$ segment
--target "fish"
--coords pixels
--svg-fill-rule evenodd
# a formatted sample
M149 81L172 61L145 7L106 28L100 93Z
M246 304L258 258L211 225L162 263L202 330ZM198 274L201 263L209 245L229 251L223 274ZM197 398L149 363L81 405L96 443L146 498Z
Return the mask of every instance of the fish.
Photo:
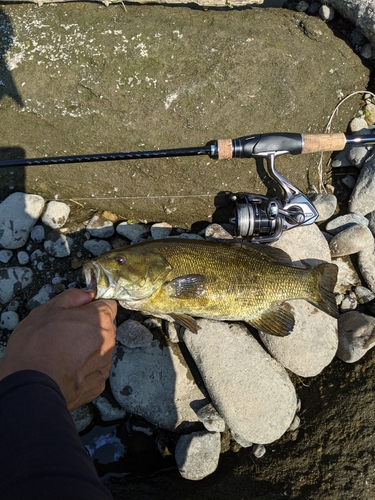
M289 301L302 298L334 318L338 316L334 291L338 269L335 264L324 262L313 267L297 267L292 265L290 257L283 250L257 243L221 242L173 238L150 240L109 251L84 264L83 269L86 288L96 290L95 298L115 299L126 309L139 311L149 315L170 318L195 333L199 332L195 317L226 321L242 321L259 330L273 335L284 336L291 333L295 323L292 306Z

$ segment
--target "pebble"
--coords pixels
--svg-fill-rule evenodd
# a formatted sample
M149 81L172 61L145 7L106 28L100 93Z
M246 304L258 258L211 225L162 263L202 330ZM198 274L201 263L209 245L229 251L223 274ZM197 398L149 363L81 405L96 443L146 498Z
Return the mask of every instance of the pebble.
M29 254L27 252L23 251L19 251L17 254L17 258L18 262L21 266L26 265L30 260Z
M115 349L109 380L112 392L116 400L123 409L130 413L141 416L153 424L167 430L180 432L189 430L193 430L199 420L195 413L199 408L205 406L209 401L195 383L192 375L177 344L169 344L166 340L162 343L154 339L149 347L128 348L118 343Z
M37 195L26 194L17 192L7 197L0 205L0 247L7 249L15 249L20 248L25 245L31 231L42 212L45 203L43 198Z
M151 233L151 236L155 239L160 239L168 237L171 233L173 228L170 224L165 222L160 222L162 223L156 223L152 225L150 229Z
M353 190L349 202L349 211L352 212L363 215L367 215L375 210L375 177L374 173L375 169L375 154L372 155L365 163L360 172L356 185Z
M35 295L27 302L26 307L29 311L45 303L56 295L56 294L55 290L53 286L49 284L42 286L41 288L36 295Z
M26 267L10 267L6 268L0 269L0 303L5 304L9 302L19 290L23 289L32 282L33 274L32 270Z
M90 235L96 238L109 238L115 233L113 222L102 217L98 215L94 215L86 227L86 228Z
M370 290L366 287L359 285L358 285L354 287L354 292L357 298L358 303L363 304L367 303L375 299L375 294Z
M341 181L342 183L350 189L353 189L356 183L356 179L352 176L350 175L346 175L348 176L343 177Z
M225 422L211 403L210 403L199 409L196 413L199 419L203 424L208 431L213 432L225 432Z
M47 203L45 213L43 214L42 221L43 223L53 229L58 229L65 225L70 213L70 207L66 204L62 202L55 201L51 201Z
M12 251L10 250L0 250L0 262L5 264L9 262L11 259L13 255Z
M296 10L300 12L307 12L308 8L309 10L310 5L307 1L303 0L301 0L296 6Z
M369 155L369 153L368 149L364 146L359 146L357 147L352 147L349 152L348 155L350 161L352 165L360 169L363 167L365 161Z
M332 166L333 168L340 167L346 167L351 166L351 162L349 159L349 152L351 148L347 146L341 151L337 153L333 161L332 162Z
M337 357L343 361L350 363L356 362L364 356L368 350L372 348L375 344L375 318L356 311L351 311L339 316L338 326L339 344L338 346Z
M258 444L254 444L253 447L253 453L256 458L260 458L265 455L266 451L266 449L264 445Z
M358 253L374 245L374 239L370 230L363 225L355 224L335 235L330 242L329 245L332 257L339 257Z
M126 416L126 411L122 408L114 401L114 404L108 400L105 396L102 395L91 401L98 410L103 421L112 421L121 419Z
M39 243L43 241L45 237L45 230L43 226L41 225L35 225L31 232L30 236L32 240L36 243Z
M371 59L373 54L373 51L372 46L369 42L362 47L360 51L360 55L365 59ZM370 123L369 121L368 123ZM374 123L373 121L372 123Z
M292 432L298 429L300 425L300 417L297 415L296 415L293 420L289 428L288 427L288 432Z
M213 433L206 431L199 431L186 435L179 436L175 451L175 460L180 473L183 478L191 480L200 480L213 473L216 469L218 464L220 453L220 433Z
M309 198L312 202L319 214L317 221L318 222L324 221L330 218L334 214L337 207L337 199L335 195L327 193L317 194L313 193L315 194L309 195Z
M63 258L69 256L71 251L71 248L73 244L73 239L57 232L53 232L48 238L48 239L44 241L44 248L51 256L59 258Z
M353 213L349 213L349 214L338 216L333 219L326 224L326 229L330 234L335 235L344 230L356 224L362 225L367 227L369 224L369 220L365 217L361 215Z
M337 336L337 320L316 308L307 302L302 300L294 300L287 303L292 307L295 320L295 325L291 334L285 337L281 337L260 332L260 338L270 354L284 367L294 373L302 377L313 377L320 373L334 358L337 348L338 343Z
M343 300L341 301L340 308L340 312L347 312L347 311L356 309L356 308L358 304L357 300L354 294L352 292L351 294L344 296Z
M365 119L363 118L357 117L352 120L351 121L349 127L352 133L356 135L366 135L371 133L371 132Z
M298 265L305 268L305 264L312 266L314 266L322 262L331 262L331 255L327 241L316 224L312 224L312 225L296 227L288 231L284 231L281 237L278 241L271 243L270 246L281 249L289 255L294 265Z
M85 404L70 412L71 415L77 430L77 432L81 432L85 430L92 422L94 418L94 413L92 408L90 404Z
M287 373L259 344L244 325L237 323L233 324L203 319L198 319L199 333L195 334L186 329L183 334L183 339L198 368L213 404L229 428L234 439L243 447L251 446L254 442L264 444L275 441L284 434L294 417L297 401L295 389ZM234 370L233 367L242 367Z
M92 255L97 256L101 255L101 254L111 250L112 248L109 242L105 240L100 239L91 239L89 240L84 242L83 247L84 245L84 248L92 253Z
M5 311L1 314L0 321L0 327L6 329L12 332L19 322L19 315L14 311Z
M148 237L150 233L149 229L146 225L142 224L128 224L127 222L123 222L117 225L116 232L134 243L144 238Z
M143 325L139 322L131 319L128 319L121 324L117 329L116 334L116 340L126 347L130 348L147 347L151 346L152 341L153 337L150 331Z
M370 247L365 250L361 251L358 255L358 265L360 273L362 277L370 289L371 291L375 293L375 251L374 247Z
M319 15L323 21L330 21L334 18L335 12L333 8L332 8L327 5L322 5L319 10Z

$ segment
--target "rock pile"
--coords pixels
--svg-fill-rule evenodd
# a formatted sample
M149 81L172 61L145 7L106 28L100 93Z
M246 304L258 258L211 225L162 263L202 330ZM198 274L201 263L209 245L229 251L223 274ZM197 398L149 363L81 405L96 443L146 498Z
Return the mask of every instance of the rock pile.
M260 458L266 450L264 446L277 440L288 430L298 428L298 398L290 373L303 377L311 377L321 372L336 355L345 362L355 362L375 345L375 252L374 245L375 223L375 151L367 145L360 154L362 161L348 149L333 160L333 167L355 166L359 174L344 177L341 182L352 189L348 214L337 216L337 200L334 194L312 194L311 198L320 214L319 225L302 226L283 233L282 237L273 245L286 251L296 266L312 265L331 260L338 265L337 302L341 314L338 322L302 300L290 301L295 317L295 325L290 337L277 337L261 332L252 332L241 324L198 319L200 329L197 335L156 318L145 318L136 313L129 313L127 319L118 326L117 343L110 375L110 386L117 405L103 395L94 402L104 421L118 419L129 413L145 418L154 429L159 428L178 436L175 452L176 463L183 477L198 480L213 472L217 466L221 449L221 435L229 431L232 441L243 447L254 446L254 455ZM1 305L2 351L7 337L22 316L66 287L76 286L76 281L84 258L97 255L111 248L116 248L151 238L193 238L213 240L234 239L229 228L210 223L200 234L171 227L168 223L146 224L116 223L113 214L96 214L76 231L69 230L69 205L56 201L46 202L41 196L14 192L0 204L0 258L1 262L0 301ZM374 124L365 111L361 124L361 133L369 133ZM357 255L359 275L351 264L350 256ZM358 133L357 119L350 126ZM85 421L80 413L79 422ZM372 104L369 96L367 105Z

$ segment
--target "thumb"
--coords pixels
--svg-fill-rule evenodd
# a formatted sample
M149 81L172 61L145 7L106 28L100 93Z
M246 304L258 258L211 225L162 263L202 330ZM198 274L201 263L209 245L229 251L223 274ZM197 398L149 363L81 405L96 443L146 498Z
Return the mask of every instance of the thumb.
M96 291L87 291L75 288L73 288L64 291L52 300L58 299L61 307L68 308L77 307L85 305L93 301L95 297Z

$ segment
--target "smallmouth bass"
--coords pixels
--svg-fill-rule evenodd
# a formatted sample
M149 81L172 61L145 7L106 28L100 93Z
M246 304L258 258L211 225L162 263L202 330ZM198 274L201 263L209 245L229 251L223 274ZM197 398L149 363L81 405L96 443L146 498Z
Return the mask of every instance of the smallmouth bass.
M294 319L289 300L304 299L331 316L337 317L337 307L333 291L336 283L338 267L334 264L323 263L311 268L292 267L289 256L280 249L258 244L227 243L206 241L168 238L159 240L151 240L107 252L85 264L84 271L87 288L96 289L96 298L117 299L124 308L158 316L167 315L193 332L197 332L195 317L220 320L243 321L260 330L275 335L285 336L293 331Z

